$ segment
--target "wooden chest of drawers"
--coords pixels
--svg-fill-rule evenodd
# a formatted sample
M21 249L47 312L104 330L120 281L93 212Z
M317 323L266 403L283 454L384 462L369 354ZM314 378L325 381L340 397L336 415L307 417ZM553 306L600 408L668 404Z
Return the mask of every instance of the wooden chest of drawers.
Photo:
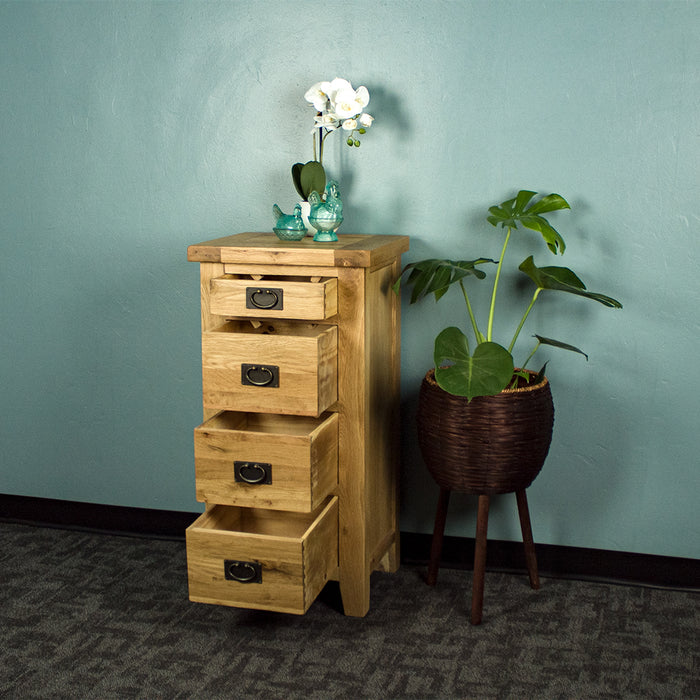
M408 249L408 237L343 234L336 243L315 243L309 238L296 242L279 241L272 233L243 233L188 247L188 260L201 263L203 422L195 431L196 494L207 510L186 532L190 600L303 614L329 579L339 581L345 614L362 617L369 609L369 581L372 570L394 571L400 563L397 500L400 336L399 298L390 290L400 271L400 255Z

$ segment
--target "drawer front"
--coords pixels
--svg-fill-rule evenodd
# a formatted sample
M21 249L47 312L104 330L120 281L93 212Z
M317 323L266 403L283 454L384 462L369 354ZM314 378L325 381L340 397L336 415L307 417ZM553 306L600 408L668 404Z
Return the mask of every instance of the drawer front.
M338 445L338 414L325 415L320 418L232 412L221 412L194 430L196 484L197 499L203 502L304 512L315 510L337 485Z
M337 577L338 563L338 504L335 496L315 514L300 514L218 505L206 511L186 532L189 588L190 599L199 602L304 614L329 579Z
M311 324L264 324L257 328L247 322L230 322L219 328L203 333L202 346L203 381L203 403L206 408L299 415L318 416L337 400L337 328L333 326L318 326Z
M337 314L337 278L299 278L269 277L258 281L241 278L231 275L225 275L211 280L210 287L209 307L212 314L226 316L312 320L325 320Z

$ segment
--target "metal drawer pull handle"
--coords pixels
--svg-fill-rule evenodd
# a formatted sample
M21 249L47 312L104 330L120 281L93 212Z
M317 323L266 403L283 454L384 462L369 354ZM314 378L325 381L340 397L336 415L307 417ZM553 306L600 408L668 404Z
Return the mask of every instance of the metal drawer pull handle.
M279 367L272 365L242 364L242 384L260 387L279 387Z
M262 289L254 291L251 297L251 301L256 308L267 309L273 307L278 303L278 297L274 290L270 289Z
M263 463L243 461L234 461L234 478L235 482L241 482L253 485L262 484L272 484L271 473L271 463Z
M225 579L242 583L262 583L262 569L260 564L253 562L230 560L225 560L224 564L225 570Z
M246 308L250 309L273 310L279 310L283 309L283 290L276 288L268 288L246 287Z
M266 386L272 382L274 378L273 372L267 367L261 366L259 367L251 367L246 370L246 377L250 383L256 386Z

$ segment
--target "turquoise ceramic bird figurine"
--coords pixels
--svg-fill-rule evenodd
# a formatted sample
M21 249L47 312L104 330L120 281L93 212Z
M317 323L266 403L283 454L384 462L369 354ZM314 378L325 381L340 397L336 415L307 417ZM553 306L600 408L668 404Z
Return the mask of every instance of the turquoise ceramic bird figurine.
M274 229L275 234L282 240L301 240L307 234L307 229L302 219L301 212L301 205L297 204L292 215L284 214L278 205L274 203L273 208L273 213L276 219L276 223Z
M325 202L321 197L318 192L314 191L308 196L310 205L309 222L318 231L314 236L314 241L328 242L338 240L335 232L343 220L343 206L337 181L330 180L325 188Z

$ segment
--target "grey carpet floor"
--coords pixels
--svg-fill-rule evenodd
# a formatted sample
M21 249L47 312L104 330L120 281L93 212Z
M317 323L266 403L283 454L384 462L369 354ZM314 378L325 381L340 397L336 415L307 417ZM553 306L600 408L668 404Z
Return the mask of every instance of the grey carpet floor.
M371 610L364 619L347 618L341 614L336 585L330 583L304 617L190 603L187 598L184 542L134 538L0 523L0 698L212 698L663 698L700 699L700 593L543 578L540 591L530 590L525 576L487 572L483 625L468 625L471 572L443 569L436 588L426 587L423 568L403 566L397 574L373 573Z

